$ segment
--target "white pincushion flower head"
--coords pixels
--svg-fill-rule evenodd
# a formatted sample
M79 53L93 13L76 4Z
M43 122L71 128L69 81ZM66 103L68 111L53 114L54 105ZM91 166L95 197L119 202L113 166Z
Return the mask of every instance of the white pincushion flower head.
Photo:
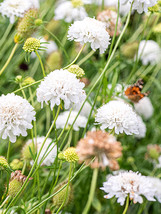
M56 123L56 128L60 128L63 129L65 127L66 121L67 123L66 128L68 128L69 125L70 127L73 123L78 113L77 111L72 111L70 115L70 117L69 114L70 112L68 111L66 111L62 113L58 116ZM87 123L87 118L85 116L79 115L75 122L73 126L73 128L75 131L79 131L80 128L85 128L85 127ZM69 119L68 118L68 117L69 115ZM67 120L67 118L68 120L68 123Z
M43 165L50 166L53 164L57 155L57 148L54 144L56 143L51 141L53 140L51 138L47 138L46 142L45 143L38 159L38 165L40 162L43 157L43 155L45 159L42 161L41 166ZM34 139L34 143L36 148L37 155L39 152L41 147L43 142L44 142L45 138L44 136L40 137L37 137L37 139ZM32 139L31 139L27 141L26 145L28 145L28 149L29 149L29 145L33 144L32 143ZM31 165L33 165L33 161L30 161Z
M88 16L86 12L84 7L82 6L74 7L71 1L65 1L61 3L60 3L56 9L55 10L55 15L54 19L57 20L64 20L64 21L69 23L73 21L82 20L86 17Z
M32 127L32 121L35 120L35 114L36 114L33 107L29 104L29 102L21 97L16 95L12 93L13 94L2 95L0 98L0 136L2 136L2 139L7 139L8 136L9 138L9 139L12 143L16 142L16 136L22 135L23 136L27 136L27 129L31 129Z
M148 119L153 115L154 109L150 99L147 97L143 97L138 103L134 103L134 107L136 111L139 115L143 116L143 118L147 120Z
M138 125L138 119L136 114L130 105L122 101L118 100L113 100L103 106L97 110L97 112L95 120L98 124L101 124L101 129L103 130L107 128L111 130L114 129L115 133L117 134L125 132L127 135L138 134L139 134Z
M76 42L80 42L81 45L83 45L89 42L91 45L91 47L95 52L97 48L98 49L100 50L100 54L103 54L106 50L108 47L110 43L110 38L109 34L106 30L106 26L104 23L97 20L96 19L88 17L81 21L75 21L69 28L68 35L68 39L72 41L73 40Z
M138 52L138 56L141 60L143 64L144 65L148 65L149 62L151 64L154 65L156 64L159 63L161 56L161 49L160 47L155 41L151 40L142 40L139 45Z
M125 172L120 172L116 175L112 176L112 175L107 177L107 181L103 183L103 187L101 189L108 193L108 194L104 196L105 198L109 199L113 197L114 195L117 199L118 197L117 202L121 204L119 205L124 205L125 200L128 195L130 196L130 200L133 200L134 203L143 203L143 199L142 196L144 196L150 201L155 201L154 196L153 184L152 183L148 178L149 177L142 176L140 173L131 171L123 171Z
M45 77L44 81L42 81L37 90L37 98L38 102L41 102L42 107L44 101L47 105L49 101L51 109L53 109L55 105L59 106L62 100L64 103L64 107L65 109L69 109L73 104L78 104L85 100L86 95L84 89L83 91L84 83L81 83L79 79L77 79L75 74L71 73L67 70L59 69L61 70L55 70Z
M133 2L132 9L137 10L138 13L140 14L144 12L148 12L148 7L151 7L155 5L156 3L157 5L157 0L127 0L132 4Z
M31 8L35 7L35 1L34 3L30 0L5 0L1 3L0 4L0 12L2 15L3 16L8 16L6 17L10 18L10 23L13 24L15 20L15 17L23 17L26 11L27 11Z
M138 121L138 128L139 134L136 134L135 137L139 139L144 138L145 138L146 134L146 126L142 119L139 115L137 115Z

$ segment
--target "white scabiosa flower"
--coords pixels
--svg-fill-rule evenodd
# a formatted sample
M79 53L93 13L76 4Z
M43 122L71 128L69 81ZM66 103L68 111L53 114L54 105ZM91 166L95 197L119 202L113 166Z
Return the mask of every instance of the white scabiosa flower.
M67 127L72 125L78 113L79 112L73 111L71 112L68 122L67 121L69 114L69 111L66 111L62 113L58 116L56 123L56 128L61 128L62 130L65 126L66 122L67 122L66 129ZM85 128L87 122L87 118L81 115L79 115L75 122L73 126L73 128L75 131L79 131L80 128Z
M143 64L144 65L148 65L149 63L153 65L157 64L160 60L161 56L161 50L160 46L154 41L152 40L142 40L139 45L138 52L138 58L140 58Z
M5 0L1 3L0 4L0 14L1 12L2 16L6 16L10 19L10 23L13 24L15 20L15 17L23 17L26 11L35 6L31 0Z
M143 199L142 196L144 196L150 201L155 201L154 196L154 192L152 182L147 178L149 177L142 176L140 173L131 171L124 172L121 172L117 175L112 176L112 175L108 177L106 182L103 183L103 187L101 189L108 193L108 194L104 196L105 198L109 199L113 197L114 195L117 199L117 202L121 204L119 205L124 205L125 200L129 193L130 199L131 200L133 200L133 203L143 203Z
M89 42L91 44L91 48L95 51L97 49L101 50L100 51L100 54L103 54L106 50L108 47L110 43L110 37L107 31L106 30L106 25L103 23L93 18L90 18L88 17L81 21L75 21L69 28L68 34L68 38L69 40L73 40L76 42L80 42L81 45L83 45Z
M144 119L148 119L153 115L154 109L150 99L147 97L145 97L141 99L138 103L134 103L134 107L136 111L139 115L143 116Z
M133 3L132 9L133 8L134 10L138 10L136 11L140 14L144 12L148 12L148 7L151 7L155 5L156 3L157 5L157 0L127 0L130 2L128 3Z
M148 177L153 186L153 188L155 192L155 197L159 202L160 204L161 202L161 179L154 177Z
M82 20L86 17L88 16L86 12L84 7L82 6L74 7L71 1L65 1L61 3L60 3L56 9L55 10L55 15L54 19L57 20L64 20L64 21L69 23L73 21Z
M54 162L57 155L57 148L54 144L56 143L51 141L53 140L51 138L47 138L46 142L45 143L38 159L38 165L40 162L43 157L43 155L45 159L42 161L41 166L45 165L46 166L51 166ZM37 155L39 152L41 147L43 142L44 142L45 138L44 136L40 137L37 137L37 139L34 139L34 143L36 148ZM26 145L31 145L32 143L32 139L31 139L27 141ZM33 165L34 161L30 161L31 165Z
M55 105L59 106L61 102L61 99L64 103L64 105L65 109L69 109L73 104L78 104L84 100L86 96L84 91L83 88L85 86L83 82L82 84L79 79L76 78L76 75L66 70L61 69L59 70L55 70L45 77L44 81L42 81L37 90L37 98L38 102L41 102L42 107L44 101L47 105L49 101L50 102L50 106L52 110Z
M2 95L0 98L0 135L3 139L7 139L8 136L9 138L9 139L12 143L16 142L16 136L22 135L23 136L27 136L27 129L31 129L32 127L31 121L35 120L35 115L36 114L33 108L28 102L28 101L19 96L16 95L12 93L13 94Z
M144 138L145 138L146 134L146 126L142 119L139 115L137 115L138 121L138 128L139 134L135 135L135 137L139 139Z
M136 113L135 113L130 105L125 103L125 102L117 100L113 100L115 101L111 101L103 106L97 110L97 112L95 120L98 124L101 124L101 129L103 130L107 128L111 130L114 129L115 133L117 134L125 132L127 135L138 134L139 134L138 128L138 124L139 122Z
M157 160L158 164L156 164L156 168L161 168L161 156L159 156L158 161Z

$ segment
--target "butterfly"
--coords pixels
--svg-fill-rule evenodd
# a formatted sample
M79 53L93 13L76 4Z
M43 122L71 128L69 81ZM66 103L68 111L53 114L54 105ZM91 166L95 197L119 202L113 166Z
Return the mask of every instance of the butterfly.
M139 79L136 83L130 86L125 90L125 94L128 98L129 99L133 102L135 103L139 102L139 99L140 101L143 97L148 96L149 92L143 93L141 93L141 92L143 88L144 83L142 79Z

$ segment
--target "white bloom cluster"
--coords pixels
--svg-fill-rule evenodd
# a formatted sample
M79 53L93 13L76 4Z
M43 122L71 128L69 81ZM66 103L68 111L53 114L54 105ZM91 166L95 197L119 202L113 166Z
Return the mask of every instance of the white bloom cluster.
M16 136L22 135L23 136L27 136L27 131L25 130L33 128L31 122L36 119L34 118L35 114L36 114L33 108L29 103L29 102L21 97L16 95L12 93L13 94L2 95L0 98L0 136L2 136L2 139L7 139L8 136L9 138L9 139L12 143L16 142Z
M145 97L141 99L138 103L134 103L134 107L136 111L139 115L143 116L144 119L149 119L153 114L154 109L153 108L152 104L149 98L147 97Z
M44 101L47 105L50 100L50 106L52 110L55 105L59 106L61 102L61 100L64 101L64 105L65 109L69 109L73 104L78 104L82 102L85 98L86 97L85 92L82 87L86 86L78 79L77 79L75 74L71 73L67 70L59 69L61 70L55 70L45 77L44 81L42 81L37 90L37 98L38 102L41 102L42 107Z
M148 65L148 63L152 64L153 65L157 64L160 61L161 57L161 49L160 47L155 41L151 40L142 40L139 45L138 52L138 56L141 60L143 64L144 65Z
M73 21L82 20L86 17L88 16L86 12L84 7L83 6L75 7L73 6L71 1L65 1L61 3L60 3L56 9L55 10L55 15L54 19L57 20L64 20L64 21L69 23Z
M132 2L133 4L132 8L135 10L138 10L136 11L140 14L144 12L148 12L148 7L151 7L155 5L156 3L157 5L157 0L128 0L131 4ZM133 2L134 1L134 4Z
M56 128L60 128L63 129L66 123L67 122L67 125L66 128L71 125L72 125L78 113L79 112L73 111L71 112L70 117L69 114L69 111L66 111L62 113L58 116L56 123ZM75 122L73 126L73 128L75 131L79 131L80 128L85 128L87 122L87 118L81 115L79 115ZM67 120L68 119L68 115L69 117L68 123Z
M159 202L160 204L161 202L161 180L159 178L153 177L148 177L150 181L153 185L153 188L155 192L155 197Z
M107 31L106 30L106 25L103 23L93 18L90 18L88 17L81 21L75 21L69 28L68 34L68 38L69 40L73 40L77 42L80 42L82 45L88 43L88 42L91 43L91 47L95 52L96 48L100 50L100 54L103 54L106 50L108 47L110 43L110 37Z
M99 124L101 124L101 129L103 130L107 128L111 129L110 130L114 129L116 134L123 133L124 131L127 135L138 134L139 134L138 126L139 124L138 118L136 114L133 110L131 106L122 101L116 100L112 101L111 101L103 106L97 110L97 112L95 120Z
M140 173L131 171L123 171L125 172L121 172L117 175L112 176L112 175L108 177L106 182L103 183L103 187L101 189L108 193L105 197L105 198L109 199L113 197L114 196L119 199L116 201L121 204L119 205L124 205L125 200L128 195L129 194L131 201L132 199L134 203L140 202L138 203L143 203L143 199L142 196L144 196L150 201L155 201L154 197L155 193L155 190L153 189L153 185L149 178L141 175Z
M54 162L57 155L57 149L56 144L54 147L55 142L54 141L53 143L51 138L47 138L46 142L45 143L38 159L38 165L43 157L44 155L45 159L42 161L41 165L51 166ZM37 139L34 139L34 143L36 146L36 151L38 155L39 152L41 147L43 142L44 142L45 138L44 136L40 137L37 137ZM31 139L27 141L26 145L28 145L32 143L32 139ZM31 161L31 165L33 165L33 163L35 162Z
M10 18L10 23L13 24L15 20L15 17L23 17L26 11L30 9L31 8L35 8L39 7L39 1L37 0L5 0L1 3L0 4L0 12L2 15L3 16L8 16L6 17Z
M136 134L135 137L139 139L142 138L144 138L146 135L146 126L142 119L139 115L137 115L138 121L138 128L139 134Z

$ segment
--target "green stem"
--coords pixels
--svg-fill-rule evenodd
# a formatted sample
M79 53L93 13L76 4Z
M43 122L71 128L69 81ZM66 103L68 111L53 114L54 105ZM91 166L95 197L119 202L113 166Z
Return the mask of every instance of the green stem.
M25 160L24 163L22 170L22 174L24 174L26 168L27 162Z
M65 197L63 202L60 207L57 211L56 214L58 214L64 205L67 199L69 186L72 173L72 169L73 163L70 163L69 176L67 185Z
M23 190L26 186L29 179L32 174L34 169L37 164L38 159L43 148L46 141L50 134L52 130L55 125L56 121L60 111L60 107L61 109L60 105L59 105L56 116L54 119L54 120L45 138L43 143L42 144L38 154L36 157L35 161L25 181L23 185L15 197L8 206L7 209L6 209L4 214L6 214L9 209L14 202L16 202L16 201L20 195ZM40 167L40 164L39 165Z
M124 208L123 214L126 214L128 209L129 203L129 193L126 200L125 210Z
M89 59L95 52L93 49L91 52L90 52L82 59L77 63L79 66Z
M142 214L145 209L146 206L148 201L147 200L142 204L141 204L137 214Z
M5 200L4 200L0 206L0 210L1 209L10 197L11 196L7 196Z
M12 28L13 24L9 24L1 40L0 41L0 46L1 48L3 44L6 39Z
M7 162L9 163L10 150L11 146L11 142L9 141L8 145L7 158Z
M22 84L20 82L19 84L22 94L25 99L27 99L27 98L24 91L22 87Z
M63 69L67 69L68 68L76 62L79 57L85 46L85 44L84 44L79 52L75 58L70 64L63 68Z
M17 42L14 46L8 59L3 67L0 71L0 77L4 71L7 67L11 60L18 46L18 44Z
M93 200L96 187L97 183L98 172L98 168L95 168L93 171L92 181L91 184L90 191L87 203L82 213L83 214L88 214Z
M35 52L38 58L42 69L43 74L44 78L46 76L43 64L40 56L36 50Z
M65 49L59 39L45 27L43 27L45 31L47 31L57 42L60 46L64 52L65 55L68 60L69 60L69 57Z

